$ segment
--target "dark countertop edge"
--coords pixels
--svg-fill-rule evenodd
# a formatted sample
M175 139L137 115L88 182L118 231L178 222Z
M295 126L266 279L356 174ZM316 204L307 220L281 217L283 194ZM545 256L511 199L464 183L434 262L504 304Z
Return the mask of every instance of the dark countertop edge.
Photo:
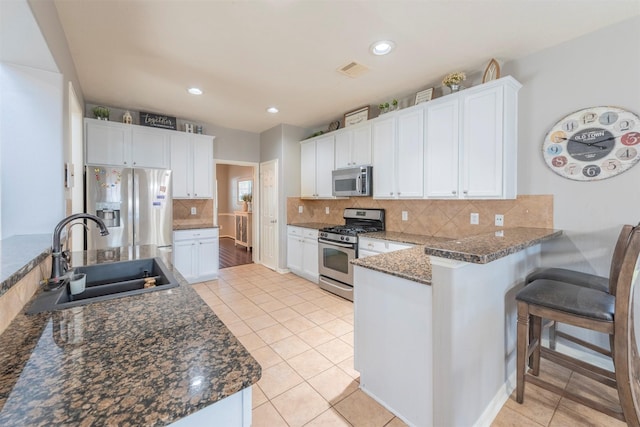
M216 225L202 225L204 224L194 225L189 224L187 225L174 225L172 230L175 231L185 230L200 229L216 229L220 227Z
M205 405L201 402L185 410L181 413L173 413L178 416L168 422L175 422L202 409L218 402L244 389L257 383L262 375L262 369L260 364L255 360L244 346L208 306L207 304L176 269L172 265L171 260L161 256L162 260L169 268L176 278L180 283L179 287L186 288L199 300L198 303L205 306L211 311L210 315L216 318L221 326L226 332L234 338L250 357L253 362L258 368L254 375L241 378L236 378L234 384L226 386L222 394L210 395L210 399ZM17 319L22 316L35 317L44 315L51 316L47 313L43 313L34 315L26 315L25 310L31 303L38 293L35 294L25 306L4 332L0 336L8 333L9 329L21 323ZM24 336L22 345L27 342L32 342L31 347L32 353L40 339L41 333L45 333L45 323L38 334L28 334ZM7 400L0 399L0 415ZM144 298L154 293L133 296L128 298ZM50 248L41 255L44 258L50 254ZM90 265L100 262L90 261L81 265ZM158 248L147 244L146 247L153 247L156 251L164 248ZM102 252L94 250L92 251L82 251L86 257L87 252ZM95 304L101 304L110 303L118 300L113 300ZM138 259L139 255L135 255L132 259ZM128 248L114 248L127 250ZM73 309L64 309L65 312ZM141 258L148 258L145 255ZM156 254L152 257L161 255Z
M326 223L314 222L306 222L304 223L288 223L287 226L292 226L304 228L314 229L319 230L323 228L331 227L336 226L341 224Z
M424 253L424 248L421 244L417 246L400 250L352 260L351 264L397 277L430 286L432 277L430 257ZM419 265L423 263L426 265Z
M562 235L563 230L549 229L531 228L531 230L547 230L548 234L538 237L506 247L499 249L487 254L480 254L449 249L431 247L426 244L424 250L426 255L435 256L448 259L479 264L485 264L507 256L548 240ZM482 238L491 238L495 236L495 232L485 234L462 239L456 240L463 243ZM524 229L526 228L515 228L510 230Z
M6 268L3 254L7 252L21 251L25 249L19 245L21 245L20 241L28 239L37 238L45 239L46 236L47 244L39 245L35 245L43 249L34 249L27 257L32 257L26 260L24 264L12 273L8 274L6 278L0 283L0 298L11 288L15 285L35 268L51 254L51 235L23 235L25 236L13 236L2 240L2 251L0 254L0 264L4 271ZM16 239L15 248L12 247ZM5 246L9 243L9 247Z

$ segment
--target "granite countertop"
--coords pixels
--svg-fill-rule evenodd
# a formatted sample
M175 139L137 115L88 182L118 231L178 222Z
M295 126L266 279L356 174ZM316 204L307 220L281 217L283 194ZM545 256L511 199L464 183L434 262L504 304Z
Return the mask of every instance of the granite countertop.
M306 223L291 223L287 224L287 225L299 227L319 230L323 228L333 227L340 224L323 223L317 222L308 222Z
M12 236L6 239L0 240L0 297L6 292L29 272L49 256L51 252L52 238L52 234L40 234L36 235L24 235Z
M417 245L428 245L452 240L451 238L413 234L400 232L385 231L371 232L358 235L365 238L370 238L386 240L402 243L405 243Z
M54 312L33 315L19 314L0 337L0 425L167 425L256 383L261 375L261 367L170 263L170 253L149 245L73 254L73 261L79 266L78 257L86 264L108 262L105 257L115 261L159 256L181 283L176 288L106 301Z
M535 228L512 228L495 232L456 239L444 239L436 240L411 248L383 254L352 260L352 264L417 282L425 284L431 284L432 274L430 256L435 256L448 259L474 263L484 264L520 251L526 248L561 235L561 230ZM385 234L384 240L392 240L393 233L367 233L364 237L372 237L376 234ZM412 243L405 235L402 240L395 240Z
M178 220L173 222L173 230L203 229L210 228L220 228L214 225L212 220L207 221L199 220Z

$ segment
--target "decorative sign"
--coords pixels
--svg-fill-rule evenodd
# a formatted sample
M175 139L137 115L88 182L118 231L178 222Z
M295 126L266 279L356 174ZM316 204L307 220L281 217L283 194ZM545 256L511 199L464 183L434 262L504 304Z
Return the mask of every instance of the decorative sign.
M173 130L177 130L177 122L176 117L174 117L156 114L144 112L140 112L140 124L144 126L154 127L159 128Z
M346 127L360 123L368 120L370 111L369 110L369 105L350 112L344 114L344 127Z
M434 87L421 91L416 94L415 105L420 104L420 103L429 101L432 99L433 91Z

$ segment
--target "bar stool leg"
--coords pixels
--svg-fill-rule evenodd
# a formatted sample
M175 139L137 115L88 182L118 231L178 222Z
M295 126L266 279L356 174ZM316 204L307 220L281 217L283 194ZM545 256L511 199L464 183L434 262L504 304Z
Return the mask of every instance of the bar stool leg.
M523 402L525 375L527 362L529 325L529 311L528 304L519 300L517 303L517 356L516 395L516 400L519 404Z
M540 368L541 339L542 331L542 318L538 316L530 316L530 322L531 320L533 334L529 338L529 342L536 343L535 348L532 354L532 362L531 366L533 375L538 376Z

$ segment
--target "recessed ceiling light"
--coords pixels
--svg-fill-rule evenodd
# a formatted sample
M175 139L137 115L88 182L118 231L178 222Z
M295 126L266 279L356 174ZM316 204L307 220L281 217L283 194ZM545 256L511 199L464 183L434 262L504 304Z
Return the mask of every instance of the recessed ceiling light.
M393 41L388 40L384 40L373 43L370 47L371 52L375 55L385 55L389 53L394 49L395 45Z
M277 113L280 111L275 107L268 107L266 111L273 114Z
M203 91L201 89L194 87L188 89L188 92L193 95L199 95L203 94Z

